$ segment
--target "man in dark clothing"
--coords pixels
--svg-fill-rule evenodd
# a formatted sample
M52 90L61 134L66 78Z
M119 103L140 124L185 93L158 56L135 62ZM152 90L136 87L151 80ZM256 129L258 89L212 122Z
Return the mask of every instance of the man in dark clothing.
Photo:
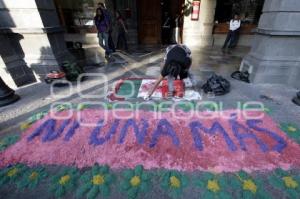
M165 11L164 16L162 27L162 43L165 44L170 44L171 38L171 21L172 23L171 17L170 17L168 12L166 12Z
M109 27L108 32L108 46L111 51L111 52L115 52L116 50L115 51L115 46L111 35L112 33L112 20L110 12L108 11L104 3L98 3L98 9L101 9L103 11L104 15L107 19Z
M177 79L181 79L190 78L193 84L194 85L195 85L195 81L193 77L189 72L190 67L192 63L192 60L191 53L190 49L183 45L176 44L176 45L169 46L166 51L165 61L162 69L160 77L157 80L154 86L150 91L148 95L148 96L145 97L145 100L151 99L150 98L158 86L165 77L167 77L168 81L168 88L169 94L168 92L169 97L172 97L174 93L174 87L173 82Z
M191 51L184 45L171 45L173 46L169 46L166 51L166 55L164 59L165 61L163 68L161 72L161 75L164 77L168 76L171 72L171 71L175 69L174 66L175 65L180 66L178 71L173 74L173 75L176 79L179 74L181 78L179 79L184 79L190 67L192 62L191 55ZM174 65L173 66L173 67L170 66Z

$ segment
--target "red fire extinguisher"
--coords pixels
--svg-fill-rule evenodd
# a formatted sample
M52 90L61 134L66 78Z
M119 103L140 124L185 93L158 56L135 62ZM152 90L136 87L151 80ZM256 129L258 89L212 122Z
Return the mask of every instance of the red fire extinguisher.
M201 1L197 0L194 0L192 4L192 9L191 20L199 20L200 8Z

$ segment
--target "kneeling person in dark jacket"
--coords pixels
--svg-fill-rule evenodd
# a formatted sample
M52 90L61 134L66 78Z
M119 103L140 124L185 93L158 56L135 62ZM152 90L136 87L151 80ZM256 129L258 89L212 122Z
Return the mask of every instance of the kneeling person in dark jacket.
M177 45L168 46L163 67L161 71L161 75L160 76L157 80L154 86L145 98L146 100L150 99L150 98L163 79L167 77L168 83L168 95L169 97L173 97L174 93L174 80L179 79L181 80L186 78L190 78L194 86L194 79L192 75L190 74L189 70L192 63L192 61L191 52L189 48L184 45L175 44Z

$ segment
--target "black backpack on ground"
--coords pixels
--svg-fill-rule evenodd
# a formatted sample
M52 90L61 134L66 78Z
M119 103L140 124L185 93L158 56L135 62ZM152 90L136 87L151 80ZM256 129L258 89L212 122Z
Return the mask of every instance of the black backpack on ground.
M217 96L219 96L227 94L230 90L230 82L221 76L215 74L213 75L212 75L202 87L205 93L213 93Z

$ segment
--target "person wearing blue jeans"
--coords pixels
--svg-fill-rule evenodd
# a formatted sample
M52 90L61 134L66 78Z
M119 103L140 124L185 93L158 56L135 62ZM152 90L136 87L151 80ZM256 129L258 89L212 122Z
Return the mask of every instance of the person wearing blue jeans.
M112 52L112 51L109 47L108 43L109 35L109 28L110 30L109 20L104 13L103 10L98 8L96 12L96 15L94 19L95 23L96 26L98 31L99 45L104 48L105 52L105 56L108 58Z
M105 50L105 54L107 58L112 52L112 51L109 47L108 41L109 37L109 33L105 32L99 32L98 35L99 41L99 45Z
M106 7L105 3L98 3L98 9L100 9L104 12L103 13L107 20L109 25L108 40L108 45L111 52L115 52L116 51L114 43L112 37L112 19L110 13Z

